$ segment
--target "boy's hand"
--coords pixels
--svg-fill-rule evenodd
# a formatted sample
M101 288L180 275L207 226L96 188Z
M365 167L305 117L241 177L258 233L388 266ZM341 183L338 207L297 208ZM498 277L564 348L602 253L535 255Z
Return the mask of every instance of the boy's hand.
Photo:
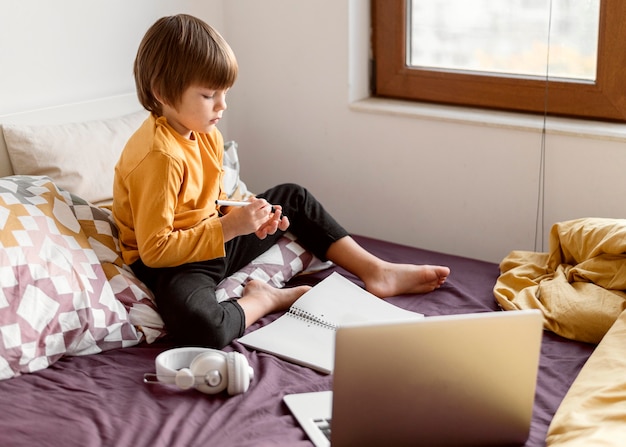
M277 230L286 231L290 224L289 220L286 216L282 216L282 209L279 205L273 206L274 212L270 212L269 219L256 230L255 233L259 239L263 239L269 235L273 235Z
M284 216L282 216L282 210L280 206L275 206L272 212L273 207L266 200L259 198L253 198L248 205L231 209L228 213L221 217L223 234L225 241L230 240L237 236L249 234L254 232L260 239L264 239L267 235L274 234L278 229L285 231L289 226L289 220Z

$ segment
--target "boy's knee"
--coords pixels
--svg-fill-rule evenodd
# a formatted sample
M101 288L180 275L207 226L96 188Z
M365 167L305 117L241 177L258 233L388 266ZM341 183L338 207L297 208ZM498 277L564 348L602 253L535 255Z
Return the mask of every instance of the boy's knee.
M310 194L306 188L296 183L284 183L276 186L269 191L268 192L270 196L270 200L278 200L278 203L284 205L288 203L292 204L294 206L300 206Z
M170 287L161 289L161 294L156 294L158 308L165 324L166 331L177 343L192 346L199 346L220 349L227 345L234 339L242 335L245 328L245 316L242 309L236 301L229 300L218 303L213 293L207 293L207 287L197 287L192 290L187 290L183 293L184 287L180 287L174 290ZM168 289L170 293L164 292Z
M303 195L307 193L307 189L302 186L298 184L294 183L283 183L276 186L276 189L278 189L289 194L294 194Z
M207 315L206 313L189 315L185 318L172 321L168 324L166 320L166 330L170 333L177 343L192 346L199 346L220 349L227 345L236 338L242 335L245 324L238 312L233 314L224 309L223 311Z

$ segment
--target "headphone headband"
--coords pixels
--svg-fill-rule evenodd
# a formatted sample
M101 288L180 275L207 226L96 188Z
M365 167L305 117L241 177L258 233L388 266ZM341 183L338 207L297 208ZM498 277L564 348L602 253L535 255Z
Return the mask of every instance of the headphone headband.
M226 390L231 395L243 393L247 390L255 372L249 365L245 356L236 352L225 352L209 348L185 347L171 349L160 353L155 360L156 374L144 373L144 382L149 383L157 382L175 385L183 390L193 387L204 393L213 394Z
M175 384L175 380L178 370L189 367L193 360L198 356L205 353L213 352L226 355L221 351L208 348L186 347L181 348L176 348L165 351L159 354L155 359L156 375L159 382L171 384Z

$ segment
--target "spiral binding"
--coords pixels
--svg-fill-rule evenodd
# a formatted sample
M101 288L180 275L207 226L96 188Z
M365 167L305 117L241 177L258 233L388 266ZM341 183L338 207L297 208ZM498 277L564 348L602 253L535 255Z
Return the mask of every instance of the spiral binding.
M335 331L339 327L335 324L325 320L309 312L297 307L291 307L287 314L295 318L306 322L310 324L328 329Z

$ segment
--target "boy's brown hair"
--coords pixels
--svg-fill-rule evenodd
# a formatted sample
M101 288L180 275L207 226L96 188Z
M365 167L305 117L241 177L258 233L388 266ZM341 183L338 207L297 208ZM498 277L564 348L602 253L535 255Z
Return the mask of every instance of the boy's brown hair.
M143 107L157 115L162 115L162 108L154 93L164 102L176 108L184 91L193 84L211 89L218 90L229 88L234 84L238 71L237 61L231 48L218 32L201 20L190 15L180 14L161 18L148 29L139 47L134 66L134 74L138 98Z

